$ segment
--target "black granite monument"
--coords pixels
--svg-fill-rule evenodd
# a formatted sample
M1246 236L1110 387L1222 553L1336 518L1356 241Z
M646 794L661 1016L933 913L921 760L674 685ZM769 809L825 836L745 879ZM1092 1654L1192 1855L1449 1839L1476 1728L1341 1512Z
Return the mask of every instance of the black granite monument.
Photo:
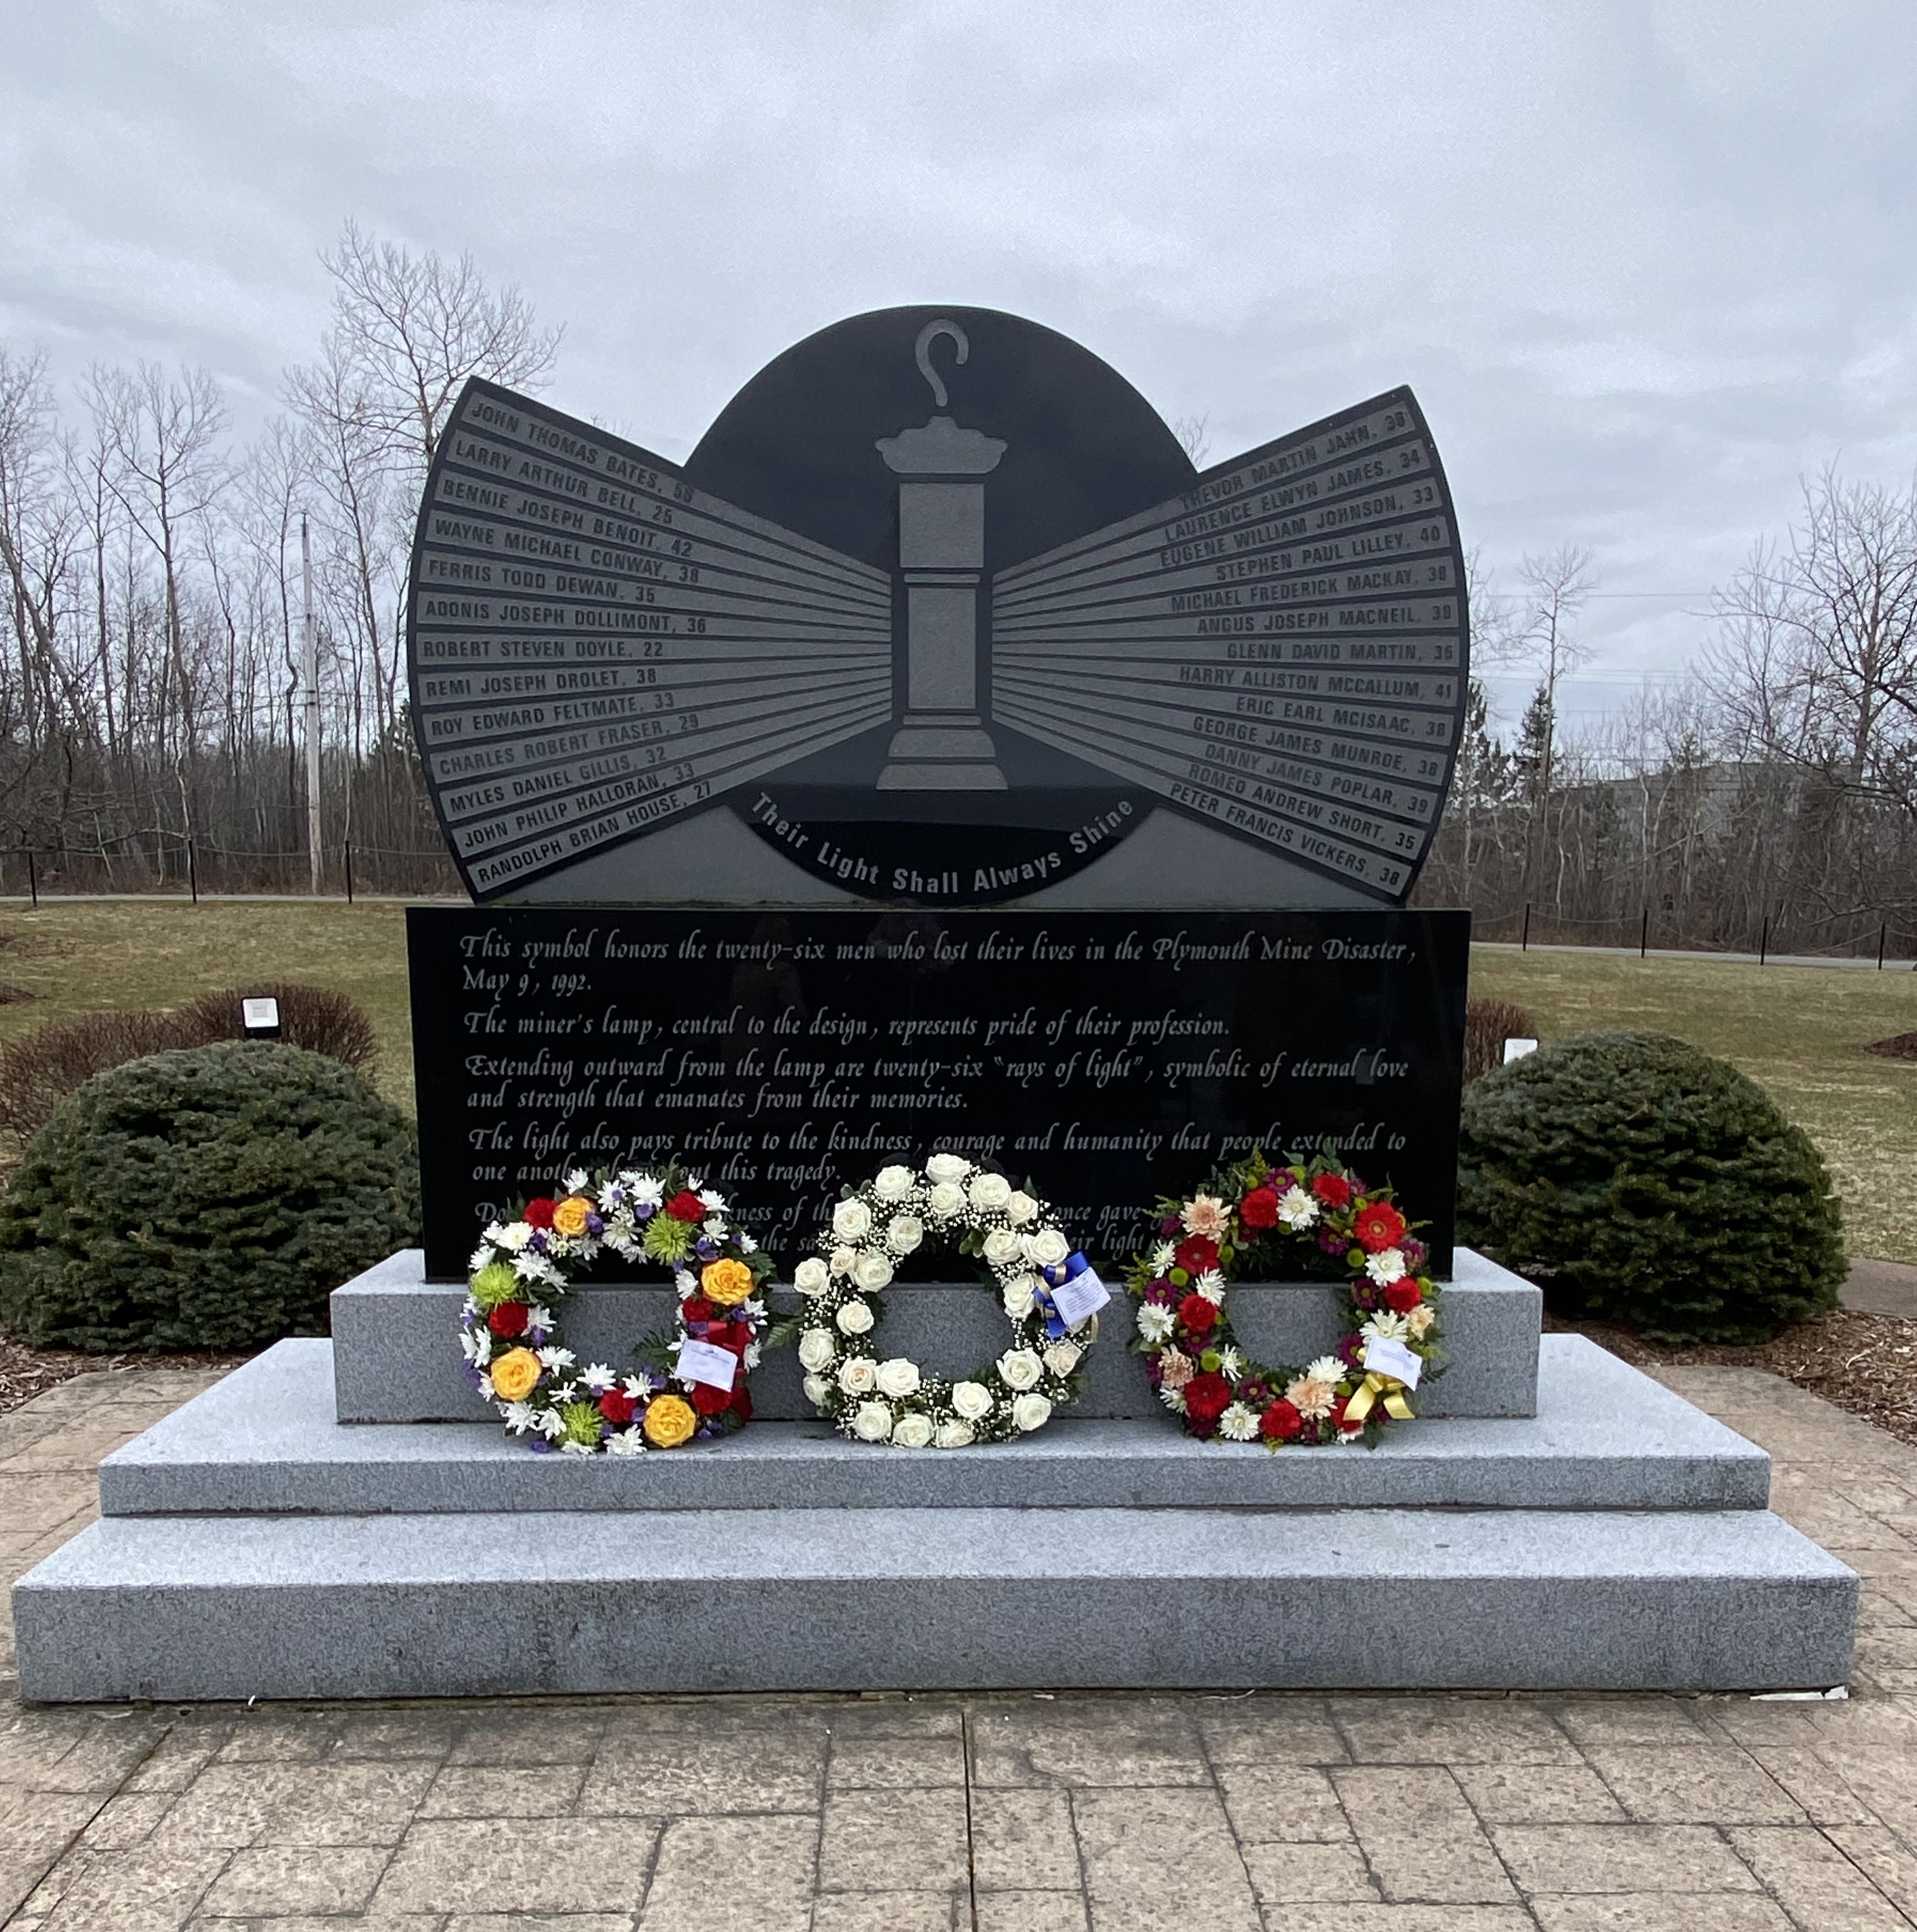
M1439 819L1464 702L1468 635L1461 553L1441 465L1411 392L1398 389L1199 473L1150 406L1109 366L1053 331L992 310L910 308L854 317L797 344L747 384L681 466L488 383L469 383L442 436L420 511L410 628L414 717L430 791L477 910L416 909L410 926L430 1274L457 1276L479 1222L572 1165L683 1154L716 1172L786 1247L838 1189L886 1161L950 1145L1035 1178L1106 1253L1130 1245L1140 1203L1255 1142L1274 1150L1333 1138L1368 1176L1393 1180L1448 1255L1467 919L1402 910Z

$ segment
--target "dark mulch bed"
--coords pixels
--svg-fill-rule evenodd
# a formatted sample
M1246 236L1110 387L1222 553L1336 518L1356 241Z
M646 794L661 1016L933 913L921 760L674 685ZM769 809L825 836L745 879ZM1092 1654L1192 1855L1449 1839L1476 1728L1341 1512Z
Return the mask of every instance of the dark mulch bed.
M1626 1360L1642 1367L1708 1364L1749 1366L1768 1371L1883 1429L1905 1442L1917 1445L1917 1320L1844 1309L1815 1317L1759 1346L1680 1346L1649 1342L1633 1331L1598 1322L1568 1322L1546 1316L1546 1330L1581 1333Z
M1894 1035L1870 1044L1864 1049L1868 1052L1881 1057L1917 1061L1917 1030Z
M0 1414L17 1408L48 1390L79 1375L115 1370L231 1369L251 1358L251 1352L192 1352L175 1354L132 1353L102 1354L30 1348L0 1334Z

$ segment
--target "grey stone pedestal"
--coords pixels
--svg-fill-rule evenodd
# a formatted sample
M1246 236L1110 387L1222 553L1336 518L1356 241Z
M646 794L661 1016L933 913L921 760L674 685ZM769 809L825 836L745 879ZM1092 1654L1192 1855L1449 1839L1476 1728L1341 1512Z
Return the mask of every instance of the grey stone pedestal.
M1021 1442L944 1454L854 1446L810 1420L760 1420L724 1443L632 1459L542 1456L507 1438L464 1386L444 1397L427 1372L441 1356L456 1364L456 1291L430 1287L404 1256L340 1291L334 1341L283 1342L107 1459L100 1468L102 1518L20 1580L14 1598L22 1694L32 1701L920 1688L1299 1687L1718 1690L1827 1689L1850 1671L1858 1588L1855 1575L1767 1510L1769 1460L1756 1448L1580 1337L1538 1337L1534 1292L1474 1256L1460 1258L1454 1340L1484 1323L1475 1406L1393 1430L1381 1448L1282 1451L1190 1440L1128 1382L1114 1322L1095 1354L1116 1364L1089 1401ZM961 1290L929 1290L917 1315L942 1350L974 1348ZM340 1422L385 1389L418 1383L435 1420ZM1311 1292L1282 1288L1252 1316L1274 1340L1310 1334ZM1495 1361L1528 1318L1528 1373ZM768 1634L748 1645L710 1644L716 1624Z

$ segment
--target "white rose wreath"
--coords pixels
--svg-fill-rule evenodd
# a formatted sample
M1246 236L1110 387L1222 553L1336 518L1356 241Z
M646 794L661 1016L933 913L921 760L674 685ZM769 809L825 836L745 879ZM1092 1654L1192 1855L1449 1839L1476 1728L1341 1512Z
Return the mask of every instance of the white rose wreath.
M950 1448L1010 1439L1040 1427L1078 1391L1081 1364L1096 1333L1096 1309L1109 1298L1084 1256L1076 1253L1045 1204L958 1155L934 1154L922 1170L892 1165L838 1202L816 1255L798 1265L794 1284L808 1304L777 1338L796 1331L806 1396L840 1432L856 1440L908 1448ZM929 1239L950 1240L988 1268L1013 1328L1012 1345L992 1364L956 1382L928 1376L909 1358L879 1357L880 1300L898 1264Z

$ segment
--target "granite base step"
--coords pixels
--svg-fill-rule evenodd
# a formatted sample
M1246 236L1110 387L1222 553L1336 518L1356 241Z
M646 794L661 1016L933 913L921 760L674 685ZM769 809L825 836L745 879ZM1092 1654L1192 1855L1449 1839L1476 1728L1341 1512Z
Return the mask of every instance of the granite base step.
M1670 1690L1826 1689L1850 1672L1858 1587L1855 1574L1769 1514L1198 1509L726 1509L663 1512L645 1521L616 1512L103 1519L22 1579L14 1594L22 1696L32 1702L931 1688L1312 1688Z
M1523 1510L1762 1510L1768 1500L1769 1458L1760 1450L1582 1336L1542 1337L1535 1419L1427 1419L1389 1430L1379 1446L1269 1453L1262 1445L1194 1442L1162 1412L1147 1418L1083 1418L1076 1406L1020 1442L952 1453L878 1449L844 1441L820 1422L755 1422L738 1436L662 1455L586 1460L537 1454L488 1419L459 1424L340 1426L333 1418L332 1345L322 1340L282 1342L107 1458L100 1469L101 1507L108 1516L866 1508L1483 1508ZM469 1390L467 1415L488 1413Z
M428 1281L422 1250L397 1253L334 1291L331 1302L338 1420L367 1424L464 1420L474 1403L456 1342L464 1285ZM1536 1286L1468 1249L1458 1248L1444 1296L1447 1371L1426 1389L1420 1407L1429 1416L1526 1417L1534 1413L1541 1298ZM994 1294L978 1282L898 1283L886 1292L884 1335L886 1352L912 1357L932 1373L965 1374L1006 1347L1007 1326ZM1232 1288L1231 1317L1241 1344L1258 1360L1298 1364L1334 1351L1342 1337L1336 1287L1323 1283L1240 1283ZM640 1337L670 1328L674 1297L666 1286L582 1286L566 1298L567 1342L581 1360L626 1367ZM1139 1357L1130 1352L1133 1304L1120 1293L1100 1316L1100 1339L1087 1360L1085 1392L1073 1408L1082 1418L1152 1418L1162 1414ZM768 1420L802 1420L812 1414L794 1352L772 1353L754 1376L754 1410Z

